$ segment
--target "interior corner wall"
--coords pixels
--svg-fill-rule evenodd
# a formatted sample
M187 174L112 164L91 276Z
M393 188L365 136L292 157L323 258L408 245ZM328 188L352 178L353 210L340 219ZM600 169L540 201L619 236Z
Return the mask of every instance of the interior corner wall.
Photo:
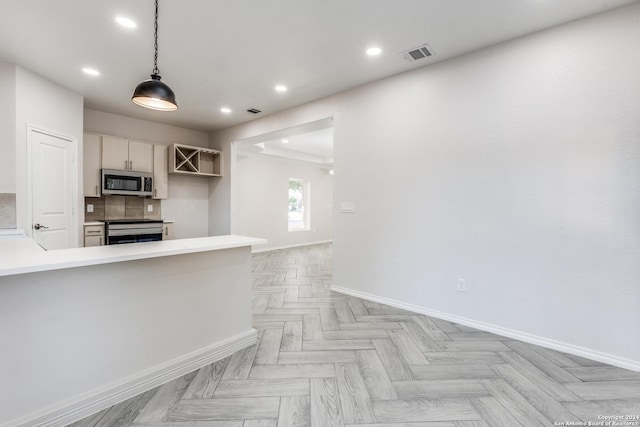
M3 153L0 157L0 193L16 193L16 116L16 86L15 77L16 69L15 65L0 62L0 149Z
M217 179L200 177L175 175L169 174L168 186L168 198L161 201L162 217L166 219L174 220L174 232L176 238L182 238L203 237L208 235L209 195L209 181ZM209 143L209 135L203 132L99 111L88 109L84 109L84 123L85 131L164 145L176 143L202 147L207 147Z
M640 370L640 334L640 180L640 56L635 54L640 36L640 2L625 7L577 21L351 90L327 99L214 134L219 144L297 124L295 118L321 114L334 117L334 208L341 202L354 202L354 214L334 214L334 285L361 295L391 301L479 325L488 326L614 364ZM466 279L467 292L457 292L458 278Z
M20 66L16 66L15 83L16 81L15 131L16 138L15 143L17 226L26 231L31 230L31 224L27 223L28 216L27 189L27 125L31 125L69 137L76 138L76 159L82 159L83 121L83 100L82 96ZM76 212L82 212L83 202L81 189L77 187L75 196L76 202ZM76 231L77 243L80 246L81 236L81 215L77 215L78 222ZM77 168L76 172L78 177L82 177L82 162L76 161Z
M224 144L212 144L212 148L222 151L222 176L209 180L208 187L208 201L207 206L209 214L208 219L208 236L235 234L239 234L236 229L232 227L231 184L232 163L235 163L235 156L231 142Z
M267 239L268 243L254 248L259 251L330 241L332 237L332 176L328 173L328 169L312 163L253 153L238 153L235 172L238 180L237 191L238 199L238 234ZM310 230L288 232L287 216L289 178L305 179L310 184Z

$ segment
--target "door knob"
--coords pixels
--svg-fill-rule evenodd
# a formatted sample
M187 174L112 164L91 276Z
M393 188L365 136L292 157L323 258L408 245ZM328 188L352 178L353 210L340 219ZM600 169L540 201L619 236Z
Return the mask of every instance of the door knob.
M47 229L49 228L48 226L44 226L38 223L37 222L34 226L34 229L37 230L43 229Z

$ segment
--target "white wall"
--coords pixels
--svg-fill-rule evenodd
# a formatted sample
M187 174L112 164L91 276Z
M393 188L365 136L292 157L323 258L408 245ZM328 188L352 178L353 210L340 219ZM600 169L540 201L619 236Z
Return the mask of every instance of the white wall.
M637 176L640 165L640 61L635 42L640 39L640 4L635 4L358 88L296 109L212 135L218 144L333 115L335 167L334 206L342 202L355 202L355 214L334 214L334 285L355 292L509 334L640 371L640 305L640 183ZM467 279L467 293L456 292L457 278Z
M187 238L208 236L208 230L209 178L173 175L169 174L169 182L168 199L161 201L163 219L175 219L174 230L176 238ZM209 135L203 132L102 112L88 109L84 109L84 115L85 131L98 133L166 145L177 143L196 146L207 147L209 142Z
M16 69L15 65L0 62L0 149L2 153L0 157L0 193L16 193L16 170L15 166L16 154L16 90L15 79Z
M277 248L289 247L328 241L332 239L332 178L326 167L307 162L253 153L238 153L234 177L238 180L236 189L238 198L237 213L237 234L268 239L268 243L254 248L260 251ZM287 217L288 195L288 178L306 179L311 186L310 197L310 230L289 232Z
M76 139L77 148L76 159L82 159L83 97L36 74L21 67L16 66L16 97L15 118L16 152L16 185L17 227L30 231L27 197L27 129L28 124ZM83 201L81 189L76 189L76 212L82 212ZM78 225L76 233L79 246L82 238L81 227L81 215L77 215ZM82 177L82 162L77 161L77 176Z

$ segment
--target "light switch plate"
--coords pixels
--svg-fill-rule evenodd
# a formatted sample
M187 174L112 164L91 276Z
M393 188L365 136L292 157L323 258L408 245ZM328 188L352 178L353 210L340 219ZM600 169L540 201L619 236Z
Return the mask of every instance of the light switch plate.
M153 212L153 205L151 204L150 203L147 207L148 212Z
M86 208L88 213L93 213L94 211L94 205L92 204L87 204Z

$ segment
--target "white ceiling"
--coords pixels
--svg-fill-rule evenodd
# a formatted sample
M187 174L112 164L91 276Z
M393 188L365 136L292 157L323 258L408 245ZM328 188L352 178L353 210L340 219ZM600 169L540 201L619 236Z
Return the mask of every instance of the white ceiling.
M263 142L263 147L271 150L276 149L281 152L288 153L288 157L295 158L296 153L304 153L315 157L317 162L326 163L331 163L333 160L333 128L329 128L293 135L286 138L280 138Z
M150 75L153 67L153 0L0 0L0 61L18 64L83 95L88 108L205 131L217 129L244 122L342 91L358 85L456 56L529 33L635 1L631 0L243 0L160 0L159 37L159 67L163 80L175 91L180 108L177 112L159 112L146 110L131 103L130 98L135 86ZM406 63L398 53L427 42L437 54L424 62ZM138 22L136 30L124 29L115 23L116 15L124 15ZM367 57L363 51L374 44L384 51L379 57ZM86 66L96 67L102 74L98 77L85 76L80 70ZM276 93L273 89L276 84L284 84L290 89L285 93ZM258 116L245 112L250 106L263 110ZM234 112L226 116L218 111L225 105Z

